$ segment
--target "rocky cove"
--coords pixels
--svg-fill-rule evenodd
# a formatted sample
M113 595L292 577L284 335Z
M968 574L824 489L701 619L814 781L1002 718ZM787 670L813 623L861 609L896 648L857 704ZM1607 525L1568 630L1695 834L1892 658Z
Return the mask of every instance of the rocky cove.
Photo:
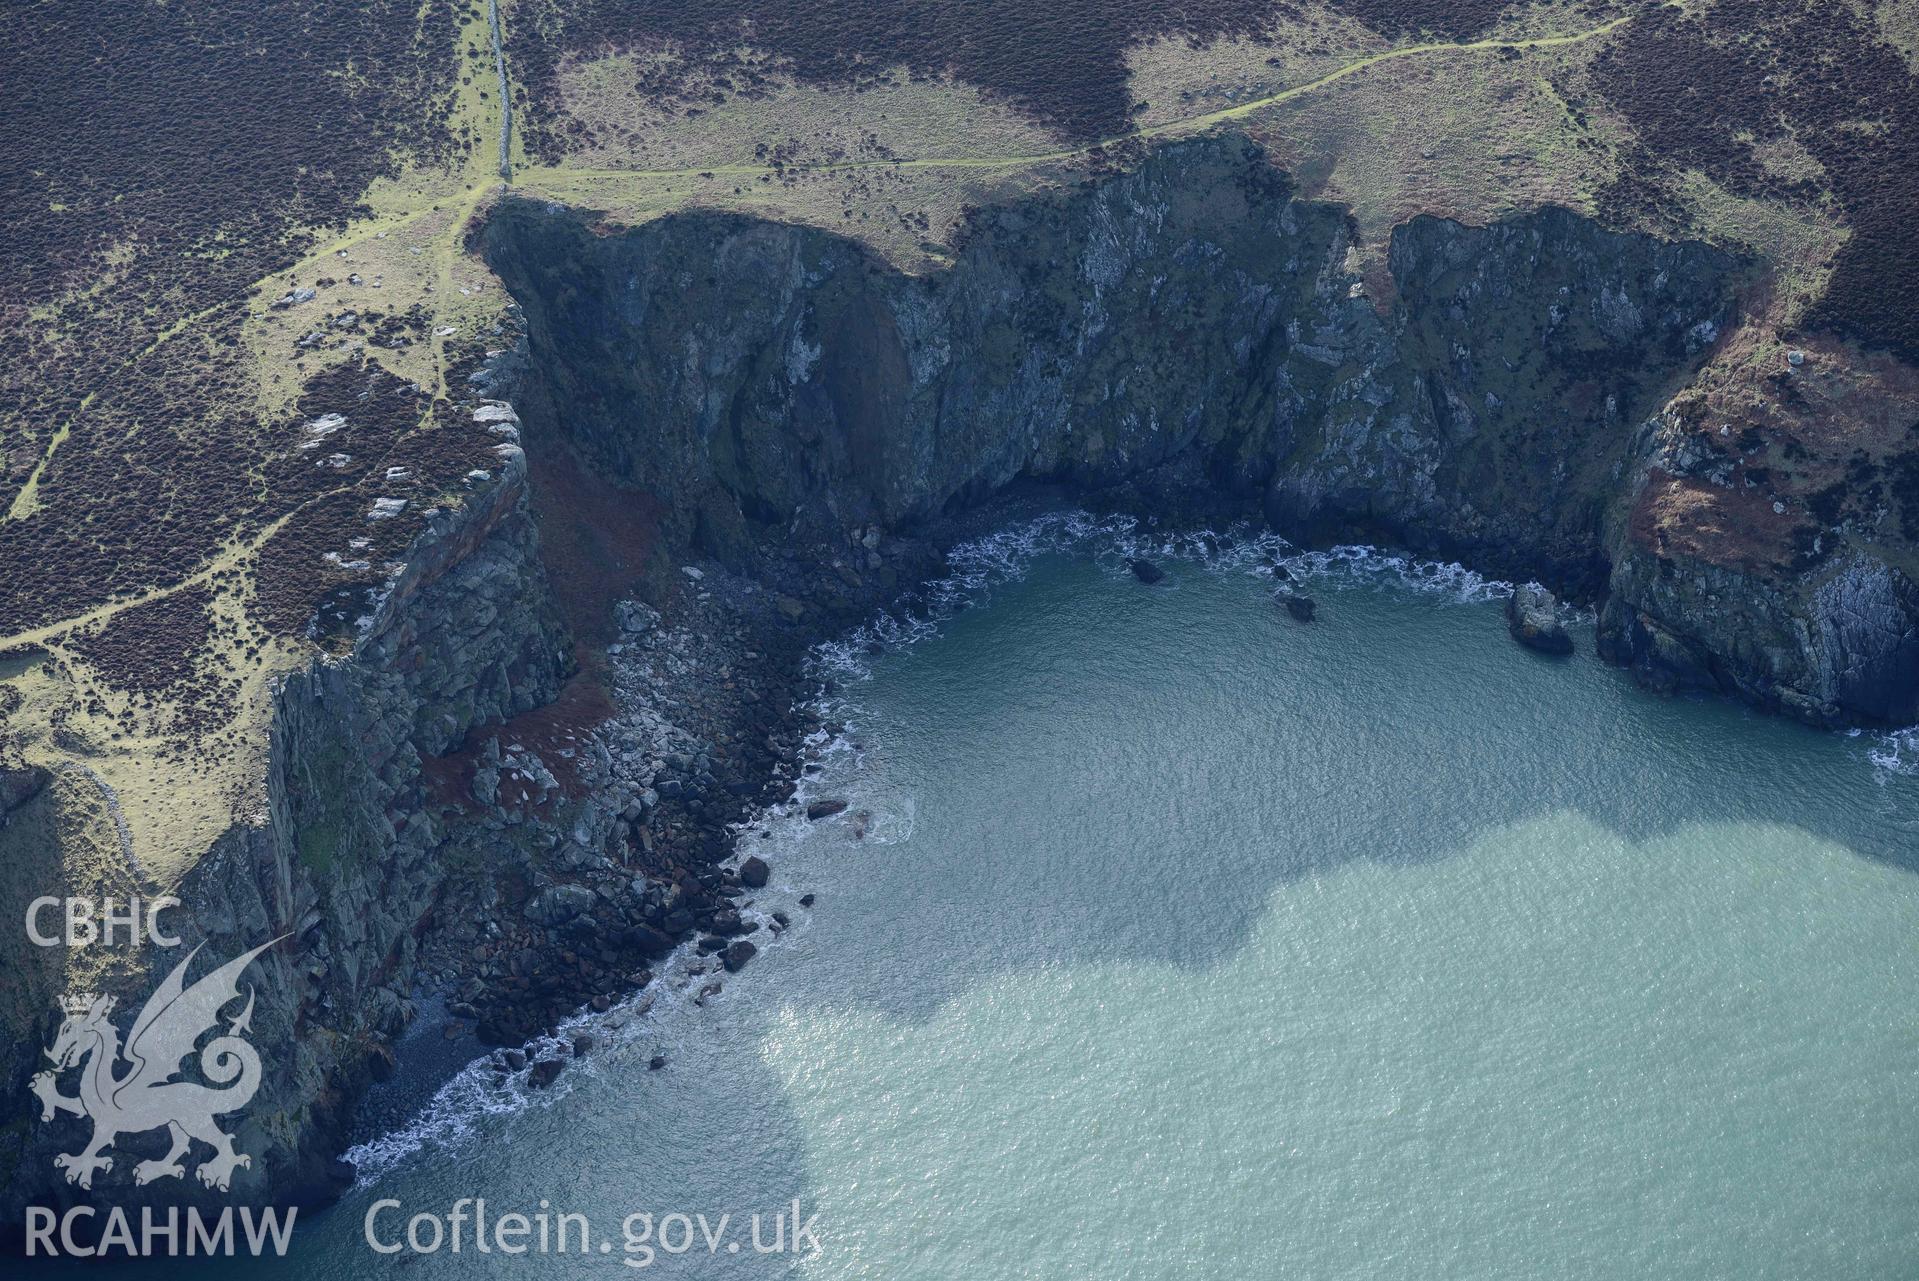
M254 1202L325 1198L352 1176L337 1160L366 1087L396 1069L392 1047L424 992L444 1000L451 1028L503 1047L501 1071L552 1073L518 1049L570 1010L645 986L668 951L695 939L715 993L779 921L752 906L762 868L739 860L729 828L749 810L789 796L812 734L801 661L809 648L938 574L947 544L1016 512L1075 502L1189 525L1253 520L1301 543L1370 539L1548 586L1599 608L1601 652L1661 689L1714 688L1822 725L1919 719L1919 594L1898 569L1860 557L1792 576L1688 563L1635 536L1634 509L1648 485L1701 468L1668 404L1738 316L1746 265L1705 246L1618 235L1566 210L1539 210L1482 229L1421 217L1394 232L1388 282L1358 274L1351 224L1339 208L1303 200L1248 142L1225 136L1161 148L1134 170L1076 189L976 212L949 268L906 276L850 240L806 228L694 213L611 234L575 209L508 200L490 215L476 245L519 301L520 329L475 385L473 415L501 438L499 472L429 528L343 658L318 659L278 691L267 815L225 836L179 890L193 918L186 940L229 955L287 933L262 974L256 1039L283 1047L236 1134L254 1160L233 1191ZM21 1109L8 1123L9 1208L82 1199L50 1166L71 1136ZM22 1100L48 1030L32 1017L7 1049L9 1099ZM16 832L44 822L29 778L0 789ZM125 1204L147 1195L121 1167L91 1190ZM29 976L21 1009L54 1010L51 975ZM117 977L137 999L165 965Z

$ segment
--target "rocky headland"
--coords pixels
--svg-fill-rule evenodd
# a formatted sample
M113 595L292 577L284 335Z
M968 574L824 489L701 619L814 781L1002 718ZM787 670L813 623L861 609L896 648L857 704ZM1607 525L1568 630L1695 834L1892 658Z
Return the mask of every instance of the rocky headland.
M394 1041L429 992L453 1036L501 1046L502 1071L554 1074L519 1048L566 1012L646 986L660 957L691 939L717 983L752 959L754 934L785 926L752 904L766 869L734 849L733 824L792 793L811 733L802 665L807 649L940 573L944 548L1019 504L1081 503L1191 522L1257 520L1300 542L1362 538L1461 561L1598 607L1601 653L1660 689L1712 688L1821 725L1919 720L1919 592L1898 565L1860 545L1797 562L1703 551L1665 536L1674 486L1709 486L1725 460L1699 447L1681 394L1739 319L1750 266L1709 247L1614 233L1573 212L1548 208L1480 228L1420 217L1393 232L1389 279L1360 278L1352 222L1339 208L1302 199L1253 146L1233 136L1167 145L1128 173L975 213L949 267L929 277L903 275L851 240L804 228L696 212L613 232L569 207L509 200L494 209L475 245L517 298L517 330L470 383L469 412L499 438L498 459L416 539L387 592L354 606L348 651L316 660L277 691L268 812L229 831L183 884L188 940L225 955L290 934L263 962L255 1028L267 1079L237 1133L254 1159L233 1194L254 1201L326 1197L352 1175L335 1161L367 1084L395 1070ZM119 1168L84 1192L59 1180L50 1156L72 1147L80 1121L43 1124L15 1102L6 1118L9 1223L22 1203L215 1197L192 1185L140 1188ZM55 1016L58 973L27 957L11 1011L7 1098L22 1100ZM42 776L0 776L0 840L23 851L55 840L61 789ZM101 974L102 985L142 1000L170 956ZM1551 640L1550 610L1529 596L1513 622Z

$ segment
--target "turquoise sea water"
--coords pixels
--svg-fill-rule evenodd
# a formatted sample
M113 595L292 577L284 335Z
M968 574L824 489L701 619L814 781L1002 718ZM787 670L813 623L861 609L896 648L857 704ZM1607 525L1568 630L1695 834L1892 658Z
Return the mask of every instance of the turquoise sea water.
M1303 626L1275 607L1254 556L1168 557L1166 585L1134 583L1108 538L1031 556L1034 538L1007 536L969 559L980 601L875 659L853 643L826 655L850 730L827 750L808 795L848 797L848 813L819 823L776 817L742 839L775 867L755 906L795 922L702 1008L687 999L711 976L668 978L646 1011L599 1030L617 1044L540 1096L457 1080L411 1130L363 1152L367 1183L302 1229L289 1259L232 1270L251 1277L618 1275L843 1278L1911 1278L1919 1271L1919 783L1877 739L1818 733L1716 701L1658 701L1593 659L1589 626L1572 661L1541 660L1506 639L1496 589L1464 575L1337 565L1307 583L1321 611ZM366 1211L383 1197L382 1240L468 1196L485 1196L489 1214L577 1211L592 1222L587 1254L376 1256L362 1240ZM713 1255L696 1229L684 1255L623 1239L621 1221L634 1212L733 1215ZM755 1254L746 1225L799 1201L821 1244L810 1259Z

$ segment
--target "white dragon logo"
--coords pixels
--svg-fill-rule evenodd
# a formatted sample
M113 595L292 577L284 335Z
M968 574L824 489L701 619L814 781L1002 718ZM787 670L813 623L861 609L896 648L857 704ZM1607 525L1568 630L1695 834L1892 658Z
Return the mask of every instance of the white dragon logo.
M139 1162L134 1171L136 1185L185 1174L183 1159L196 1139L215 1150L197 1169L198 1179L209 1188L228 1190L234 1169L252 1164L213 1119L245 1107L262 1080L259 1055L241 1034L249 1031L255 996L250 987L245 1008L228 1022L228 1030L199 1049L200 1074L220 1088L174 1079L202 1035L215 1027L221 1009L239 996L237 978L275 939L238 957L187 987L184 976L198 946L167 975L134 1021L124 1049L108 1016L114 1005L113 997L67 999L68 1014L47 1054L56 1066L33 1077L31 1088L41 1101L43 1122L63 1111L92 1118L94 1129L90 1142L79 1153L55 1155L54 1162L69 1182L90 1190L94 1173L112 1168L112 1158L103 1154L120 1134L168 1128L172 1146L164 1158ZM58 1074L83 1063L77 1098L58 1093ZM130 1065L124 1074L115 1074L122 1058Z

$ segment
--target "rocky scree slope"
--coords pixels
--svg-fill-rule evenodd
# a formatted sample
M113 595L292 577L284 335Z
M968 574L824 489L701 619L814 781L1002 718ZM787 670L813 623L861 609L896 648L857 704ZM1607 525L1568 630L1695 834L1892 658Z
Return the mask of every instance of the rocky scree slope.
M508 201L489 220L483 249L525 309L531 351L519 405L531 428L567 440L599 469L663 502L667 540L745 567L768 548L863 527L914 528L1025 479L1049 479L1090 495L1122 484L1162 495L1226 496L1299 538L1370 537L1603 600L1603 652L1659 687L1715 686L1818 723L1919 718L1919 606L1911 583L1887 564L1854 560L1802 574L1763 565L1692 565L1635 535L1634 511L1658 476L1686 473L1668 405L1735 323L1748 265L1706 245L1609 232L1584 216L1551 207L1478 228L1424 216L1394 230L1389 297L1373 296L1353 269L1353 226L1337 207L1300 200L1255 147L1230 135L1161 147L1134 172L974 214L952 267L928 278L900 274L851 241L820 231L715 214L682 214L615 235L562 206Z

